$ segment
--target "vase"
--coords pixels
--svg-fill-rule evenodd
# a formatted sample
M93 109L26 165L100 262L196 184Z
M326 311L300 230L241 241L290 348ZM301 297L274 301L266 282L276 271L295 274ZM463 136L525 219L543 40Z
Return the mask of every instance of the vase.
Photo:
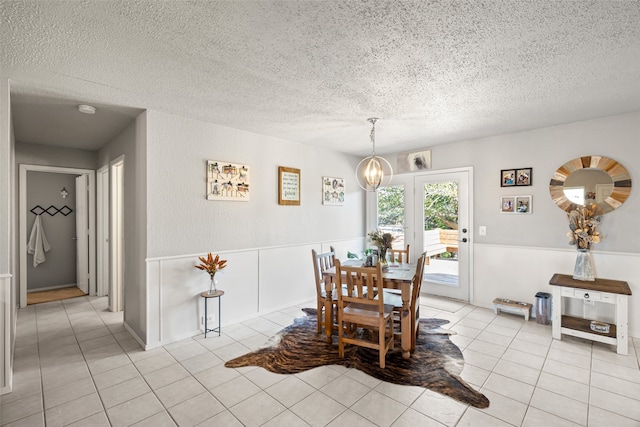
M378 261L383 267L387 265L388 265L387 256L387 248L380 248L380 252Z
M216 289L217 284L217 280L215 279L215 275L211 275L210 278L210 287L208 293L211 295L217 292L217 287Z
M574 270L573 279L577 280L588 281L595 281L595 271L591 254L589 249L578 249L576 261Z

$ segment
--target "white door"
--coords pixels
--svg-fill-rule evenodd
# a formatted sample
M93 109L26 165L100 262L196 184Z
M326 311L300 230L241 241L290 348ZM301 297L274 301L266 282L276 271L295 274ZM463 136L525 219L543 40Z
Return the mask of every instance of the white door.
M89 294L89 233L88 208L87 175L81 175L76 177L76 257L77 287L82 290L85 294Z
M124 199L124 155L111 162L110 175L111 184L110 189L111 194L110 225L110 260L111 270L110 274L111 284L109 290L109 307L111 311L118 312L124 310Z
M97 225L97 267L97 275L96 279L97 283L97 296L103 296L108 295L109 287L109 259L110 255L109 242L109 168L106 166L97 171L97 199L96 197L97 209L96 219Z
M470 297L470 232L472 225L470 219L470 170L463 170L436 172L415 176L415 242L417 248L423 248L418 252L413 252L416 256L423 251L427 251L428 263L425 267L425 275L421 292L467 301Z

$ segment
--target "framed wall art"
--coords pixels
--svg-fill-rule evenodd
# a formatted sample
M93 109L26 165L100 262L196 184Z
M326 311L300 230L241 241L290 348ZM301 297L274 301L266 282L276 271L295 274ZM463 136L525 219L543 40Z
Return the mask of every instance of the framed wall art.
M401 174L399 173L415 172L417 171L431 169L431 150L425 150L421 151L417 151L401 153L397 155L396 162L396 173Z
M281 205L300 205L301 186L300 175L300 169L285 167L278 167L278 203Z
M223 161L209 160L207 163L207 200L247 201L250 199L250 168L246 165L229 163Z
M532 183L532 168L528 168L512 169L507 169L501 170L500 177L501 175L501 187L520 186L530 186Z
M501 197L501 203L500 208L502 213L513 213L514 209L515 201L515 197L511 196L505 196Z
M515 201L515 205L514 209L516 214L528 214L532 212L532 207L531 203L532 197L530 196L516 196Z
M345 182L343 178L329 177L322 177L322 201L323 205L329 205L340 206L344 205L345 197Z

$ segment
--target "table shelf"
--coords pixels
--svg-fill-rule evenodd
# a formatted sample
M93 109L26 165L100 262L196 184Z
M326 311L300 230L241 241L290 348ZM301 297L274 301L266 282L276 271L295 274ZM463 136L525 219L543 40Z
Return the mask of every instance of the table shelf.
M570 329L590 334L596 336L604 337L608 337L616 339L617 334L617 330L616 325L610 325L610 329L608 333L603 333L591 330L590 325L591 320L566 315L562 315L561 325L563 329L564 328Z

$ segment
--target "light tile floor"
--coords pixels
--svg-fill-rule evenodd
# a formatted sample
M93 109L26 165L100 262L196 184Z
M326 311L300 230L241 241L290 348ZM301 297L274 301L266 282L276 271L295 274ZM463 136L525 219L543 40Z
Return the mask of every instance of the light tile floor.
M496 316L491 310L433 299L435 308L422 306L421 316L449 319L453 342L463 350L466 365L461 377L488 397L491 403L487 410L474 408L429 390L385 383L352 369L336 366L322 367L296 375L276 375L260 368L227 369L223 362L263 345L267 339L302 313L297 306L242 323L224 327L222 336L196 337L144 352L123 326L122 315L106 311L107 298L85 297L33 306L19 310L14 365L14 392L1 397L0 425L17 426L176 426L487 426L640 426L640 339L630 340L629 356L618 356L610 347L570 338L559 341L551 339L551 328L507 313ZM315 306L314 300L304 306Z

